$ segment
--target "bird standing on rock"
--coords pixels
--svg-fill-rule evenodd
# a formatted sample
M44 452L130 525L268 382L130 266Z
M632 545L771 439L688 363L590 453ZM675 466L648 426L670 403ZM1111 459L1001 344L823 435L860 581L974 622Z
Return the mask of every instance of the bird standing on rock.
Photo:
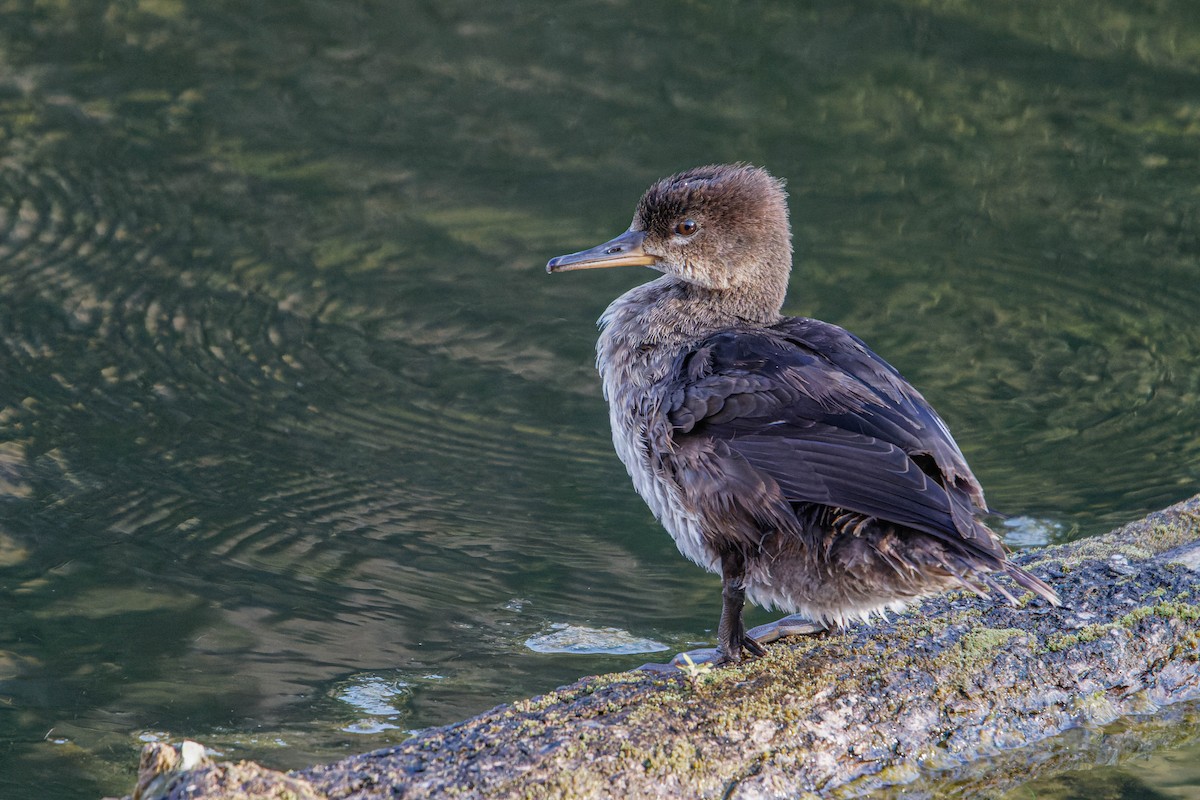
M999 574L1057 605L1057 594L1040 579L1009 562L999 537L977 518L987 508L981 487L941 418L898 372L843 328L813 319L781 316L793 257L784 185L762 169L740 164L703 166L661 180L645 191L628 231L598 247L549 260L548 272L637 265L665 274L618 297L601 316L597 363L609 408L614 445L637 490L689 559L723 577L723 605L714 660L721 665L765 653L759 641L746 633L742 618L744 601L781 608L824 626L840 625L958 585L984 596L991 590L1016 603ZM765 640L789 630L789 618L759 634Z

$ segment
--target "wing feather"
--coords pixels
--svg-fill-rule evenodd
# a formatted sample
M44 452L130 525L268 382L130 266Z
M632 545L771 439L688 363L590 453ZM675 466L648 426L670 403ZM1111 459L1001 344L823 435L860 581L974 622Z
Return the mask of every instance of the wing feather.
M907 526L993 558L1004 558L1000 543L975 517L986 508L981 488L941 418L898 372L853 336L835 325L794 317L771 328L749 328L716 334L679 357L670 380L674 382L665 411L675 441L691 452L705 451L713 458L736 458L775 483L788 502L827 505ZM737 497L709 499L724 506L737 505ZM710 481L707 489L720 492L719 484Z

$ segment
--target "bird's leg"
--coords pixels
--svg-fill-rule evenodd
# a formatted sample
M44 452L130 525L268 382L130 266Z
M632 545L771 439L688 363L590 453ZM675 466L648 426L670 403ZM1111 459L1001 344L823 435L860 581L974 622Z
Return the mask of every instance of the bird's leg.
M744 559L741 553L735 551L722 557L723 591L723 608L718 630L717 664L735 663L741 660L743 652L755 658L766 654L764 646L785 637L818 633L826 630L825 626L807 619L796 613L771 623L757 626L749 631L745 631L742 612L745 600L744 575Z
M722 589L723 606L718 629L718 663L736 663L740 661L744 650L755 657L766 653L757 642L745 635L744 623L742 614L744 605L745 593L744 587L732 581L726 580Z
M795 613L774 622L758 626L748 631L744 628L743 611L745 601L744 556L736 551L722 555L722 592L723 606L718 628L718 647L701 649L678 654L667 664L649 663L637 668L643 671L671 673L675 671L692 669L699 665L721 666L740 662L744 655L759 657L767 654L763 645L772 643L784 637L822 632L827 628Z
M722 558L722 570L723 586L722 591L723 605L718 630L717 664L736 663L741 660L743 652L755 657L765 655L765 650L756 640L746 635L743 619L743 609L745 601L744 570L744 556L736 550L724 554Z
M744 558L741 552L728 552L722 556L722 611L718 627L718 648L706 648L678 654L667 664L646 664L638 669L648 671L669 672L679 669L691 669L698 665L720 666L740 662L744 653L755 657L764 655L765 651L759 643L746 635L742 614L745 600L744 575Z

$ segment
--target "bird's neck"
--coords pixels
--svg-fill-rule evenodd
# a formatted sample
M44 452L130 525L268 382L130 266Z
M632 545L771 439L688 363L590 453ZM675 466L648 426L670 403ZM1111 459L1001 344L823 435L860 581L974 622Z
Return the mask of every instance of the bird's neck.
M639 384L654 383L663 377L680 351L718 331L734 327L772 325L780 319L779 304L743 295L735 290L708 290L669 275L636 287L617 298L600 318L601 333L597 346L597 366L605 378Z

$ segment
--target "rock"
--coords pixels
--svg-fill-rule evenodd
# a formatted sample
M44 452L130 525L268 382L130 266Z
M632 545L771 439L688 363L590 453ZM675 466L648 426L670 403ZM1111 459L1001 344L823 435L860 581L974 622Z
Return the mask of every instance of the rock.
M1050 582L1063 595L1063 608L1053 609L1027 594L1024 607L1012 608L958 592L934 598L891 620L842 632L783 640L750 663L689 676L639 672L589 677L540 697L500 706L462 723L429 730L397 746L286 775L248 764L205 766L175 777L163 797L223 799L253 797L341 798L540 797L752 798L821 796L835 789L852 797L913 780L929 769L956 773L958 791L993 792L1032 777L1038 769L1062 769L1070 758L1013 758L1014 768L970 772L978 758L1002 759L1040 741L1039 751L1058 752L1047 739L1065 731L1157 712L1165 706L1200 698L1200 503L1198 496L1104 536L1026 553L1016 561Z

